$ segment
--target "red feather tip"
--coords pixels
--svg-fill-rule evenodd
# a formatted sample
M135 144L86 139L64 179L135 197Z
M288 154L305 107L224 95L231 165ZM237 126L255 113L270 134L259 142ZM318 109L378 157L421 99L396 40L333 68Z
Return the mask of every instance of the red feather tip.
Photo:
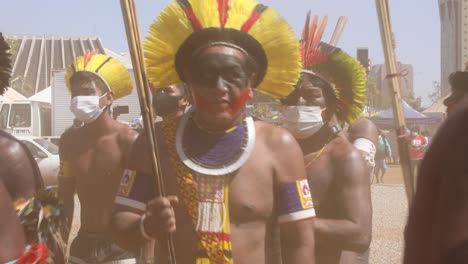
M97 51L88 51L83 55L84 57L84 66L85 68L93 56L97 54Z
M322 52L319 46L328 20L326 16L319 22L318 16L313 17L312 22L310 19L310 10L307 15L306 23L304 28L301 51L303 55L302 56L303 63L306 68L316 64L320 64L325 62L329 60L329 55Z
M229 0L218 0L218 8L220 24L222 28L224 28L228 18Z
M252 12L250 16L241 28L241 31L244 32L249 32L253 25L257 22L261 15L268 7L261 4L257 4L257 5Z

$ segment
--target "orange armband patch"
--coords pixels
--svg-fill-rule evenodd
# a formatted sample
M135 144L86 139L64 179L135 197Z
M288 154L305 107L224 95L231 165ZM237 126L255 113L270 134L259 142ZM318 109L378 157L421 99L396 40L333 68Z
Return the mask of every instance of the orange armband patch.
M298 221L310 218L315 217L315 211L310 190L307 179L305 179L292 182L288 183L284 183L280 185L275 187L275 209L278 216L278 223L282 224L290 222Z
M70 162L69 162L65 160L61 160L60 163L60 167L58 177L63 177L67 178L68 177L72 177L70 166Z

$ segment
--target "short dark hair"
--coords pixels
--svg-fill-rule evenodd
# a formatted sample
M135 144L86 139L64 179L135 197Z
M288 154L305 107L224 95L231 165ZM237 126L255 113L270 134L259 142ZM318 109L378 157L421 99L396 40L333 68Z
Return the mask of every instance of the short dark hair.
M93 82L96 84L97 88L99 88L102 93L106 92L110 92L110 89L101 77L99 77L96 73L85 71L81 71L74 74L73 75L70 79L70 83L71 87L78 86L79 86L85 83Z
M452 88L452 90L464 90L468 92L468 72L457 71L457 72L452 73L449 77L449 82Z

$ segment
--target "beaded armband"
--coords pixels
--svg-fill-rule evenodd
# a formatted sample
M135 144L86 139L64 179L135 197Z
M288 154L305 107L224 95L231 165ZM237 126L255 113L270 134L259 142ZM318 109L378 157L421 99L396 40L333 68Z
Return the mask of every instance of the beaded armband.
M275 188L275 209L278 216L278 223L282 224L285 223L303 220L305 219L312 218L316 216L311 194L307 179L281 184Z

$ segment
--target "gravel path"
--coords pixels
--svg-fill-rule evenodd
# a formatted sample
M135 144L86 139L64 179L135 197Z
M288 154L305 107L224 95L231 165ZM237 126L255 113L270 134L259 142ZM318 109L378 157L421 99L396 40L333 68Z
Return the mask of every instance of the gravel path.
M392 185L390 184L373 184L372 189L373 215L373 239L371 244L370 261L371 264L386 264L401 263L401 259L403 251L403 231L406 223L407 211L407 204L406 195L403 186L399 184ZM75 196L75 208L74 221L71 234L71 239L73 239L79 227L79 201Z
M407 216L407 203L406 194L403 185L372 185L373 219L373 238L371 246L370 264L386 264L401 263L403 251L403 232Z

